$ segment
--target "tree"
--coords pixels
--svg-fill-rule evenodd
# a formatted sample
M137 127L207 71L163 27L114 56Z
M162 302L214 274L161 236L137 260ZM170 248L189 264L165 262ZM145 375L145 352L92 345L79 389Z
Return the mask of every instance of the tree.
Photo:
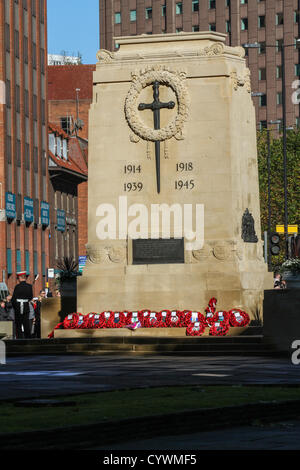
M270 168L271 208L271 230L275 232L278 224L284 225L284 201L283 158L283 140L281 135L277 136L270 133ZM288 224L300 224L300 129L295 130L291 130L287 132L287 185L288 217ZM268 229L268 182L267 159L268 154L267 135L267 131L258 132L257 147L258 145L258 164L260 195L261 223L262 233ZM279 257L273 257L273 263L280 264L284 259L284 250L282 249ZM284 246L284 236L281 244Z

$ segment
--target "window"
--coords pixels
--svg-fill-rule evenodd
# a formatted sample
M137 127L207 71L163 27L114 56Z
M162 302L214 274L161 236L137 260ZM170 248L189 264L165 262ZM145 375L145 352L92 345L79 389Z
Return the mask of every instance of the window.
M37 251L34 251L34 275L35 277L38 273L38 255Z
M262 41L264 42L260 42L260 45L258 49L259 54L265 54L266 50L266 42Z
M120 24L121 22L121 12L116 12L115 15L115 24Z
M209 9L215 9L216 7L216 1L214 0L209 0Z
M68 154L67 145L67 139L63 139L62 151L63 157L63 158L67 160L68 158L67 152Z
M71 117L69 116L65 116L67 117L61 117L60 119L61 127L67 134L71 134L71 130L72 126Z
M266 80L266 68L262 68L260 69L259 70L259 80Z
M179 15L183 13L183 6L182 2L178 2L177 4L176 2L176 15Z
M18 59L19 57L19 33L16 29L14 32L14 37L15 45L14 43L15 51L15 55Z
M62 138L58 137L56 139L56 155L60 157L61 157L62 151L61 139Z
M46 275L46 263L45 252L42 252L42 276L45 277Z
M22 250L18 249L16 251L16 272L18 272L22 270L21 261L21 251Z
M192 11L194 12L198 12L199 10L199 0L192 0Z
M152 19L152 7L148 7L150 8L146 8L145 13L146 20L147 19Z
M282 92L277 92L276 97L276 99L277 105L281 105L282 103Z
M25 252L25 264L26 274L29 275L30 275L30 253L27 249Z
M18 85L16 85L15 90L15 107L17 112L20 112L20 86Z
M7 251L7 274L9 275L13 273L12 266L12 253L10 248L8 248Z
M196 25L192 26L192 31L195 32L199 32L199 25Z
M282 48L283 44L283 39L279 39L277 40L276 41L276 52L280 52Z
M241 30L248 30L248 18L242 18L241 21Z
M262 107L267 105L267 98L266 94L261 95L263 96L259 96L259 106Z
M260 28L264 28L265 26L265 16L263 15L261 16L259 16L258 19L258 27Z
M241 0L240 3L243 4L248 4L248 0Z
M300 64L296 64L295 67L295 74L296 76L300 76Z
M282 66L280 65L278 66L276 66L276 78L278 79L282 78Z
M279 13L277 14L276 15L276 25L279 26L284 24L284 22L283 13Z
M294 11L294 23L299 23L299 12L298 11Z
M180 28L176 28L176 33L179 33L183 31L183 29L181 26Z
M261 120L263 121L260 121L259 126L261 132L262 130L267 128L267 121L265 120Z
M28 39L25 35L24 37L23 42L23 47L24 61L27 65L28 62Z
M231 23L228 19L226 22L226 32L229 33L231 32Z
M296 127L299 128L300 126L300 117L296 117Z
M5 41L6 51L9 52L10 50L10 25L7 23L5 23Z
M230 0L225 0L225 7L230 7Z
M55 155L56 142L55 138L55 134L49 134L49 149L52 153L53 154Z
M165 17L166 15L166 5L163 5L162 8L162 16Z
M214 23L210 23L209 26L209 31L216 31L216 24Z

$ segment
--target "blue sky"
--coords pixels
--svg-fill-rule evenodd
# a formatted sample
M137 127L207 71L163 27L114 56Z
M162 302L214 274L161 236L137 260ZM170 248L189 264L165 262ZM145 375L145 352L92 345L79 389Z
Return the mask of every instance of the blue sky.
M47 0L48 7L47 11L48 17L48 53L59 54L63 51L66 51L68 55L77 55L79 51L82 56L82 62L85 64L91 64L96 63L96 54L99 48L99 0Z

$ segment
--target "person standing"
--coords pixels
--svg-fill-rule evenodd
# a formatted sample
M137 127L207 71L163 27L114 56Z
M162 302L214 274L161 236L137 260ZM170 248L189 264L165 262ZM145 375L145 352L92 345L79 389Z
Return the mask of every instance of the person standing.
M31 336L30 306L29 303L33 298L33 292L32 285L26 282L26 272L22 271L17 273L19 283L15 287L12 298L12 303L14 310L15 314L15 318L16 334L17 339L24 338L30 338Z
M40 319L41 313L41 309L42 299L46 298L46 294L45 290L41 290L38 298L35 299L34 305L35 313L34 328L34 332L33 337L36 338L40 338L41 336L41 323Z

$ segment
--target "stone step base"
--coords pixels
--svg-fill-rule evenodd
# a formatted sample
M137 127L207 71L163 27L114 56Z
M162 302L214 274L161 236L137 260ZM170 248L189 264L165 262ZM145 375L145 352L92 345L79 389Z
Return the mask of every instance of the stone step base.
M251 326L242 335L219 337L206 336L194 337L181 336L175 330L181 330L185 332L185 329L174 329L160 329L165 335L155 335L156 329L146 329L147 333L141 329L134 331L124 330L56 330L57 335L52 339L10 340L6 342L7 356L13 356L43 354L70 354L103 355L109 354L124 355L145 355L149 354L166 355L199 355L203 354L220 355L256 355L275 354L272 346L264 342L262 334L253 334L261 330L254 327L255 331L251 331ZM88 331L96 334L87 335Z

